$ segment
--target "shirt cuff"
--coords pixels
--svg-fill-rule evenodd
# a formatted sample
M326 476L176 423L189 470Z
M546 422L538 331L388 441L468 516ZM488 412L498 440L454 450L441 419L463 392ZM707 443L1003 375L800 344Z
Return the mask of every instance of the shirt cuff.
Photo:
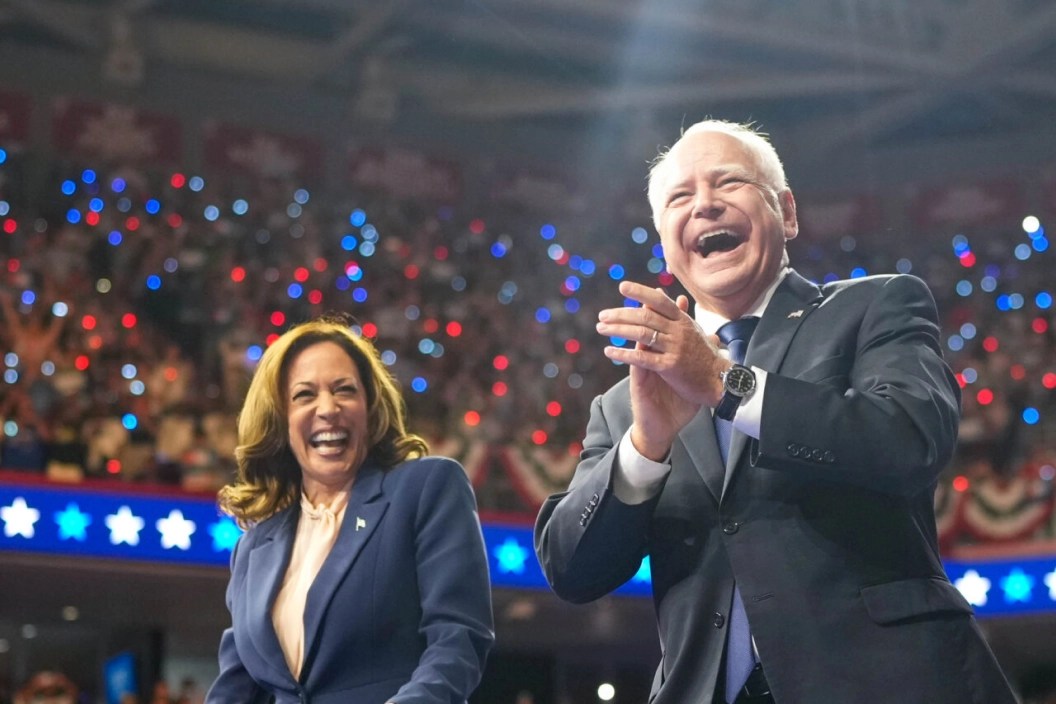
M755 392L738 406L732 421L733 427L737 430L755 439L759 439L760 433L763 402L767 377L767 372L755 367L751 367L756 377L756 387Z
M617 453L613 476L613 492L617 499L628 505L640 504L652 498L658 494L671 468L670 461L670 454L661 462L652 461L640 454L634 446L628 429L617 447Z

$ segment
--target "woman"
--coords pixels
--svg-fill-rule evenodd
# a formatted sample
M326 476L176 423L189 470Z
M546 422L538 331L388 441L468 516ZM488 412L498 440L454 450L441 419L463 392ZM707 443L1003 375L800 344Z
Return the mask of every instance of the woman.
M256 370L239 418L238 479L220 491L220 506L248 529L234 551L226 602L233 618L220 643L220 674L206 697L207 704L260 702L330 704L464 703L477 684L494 638L487 561L472 491L462 468L449 458L425 457L426 442L405 430L405 407L395 383L381 363L373 346L336 319L320 319L292 328L269 347Z

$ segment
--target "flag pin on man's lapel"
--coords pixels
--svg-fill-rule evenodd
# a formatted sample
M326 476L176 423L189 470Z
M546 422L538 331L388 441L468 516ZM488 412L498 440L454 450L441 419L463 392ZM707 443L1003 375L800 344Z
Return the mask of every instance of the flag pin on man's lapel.
M802 308L791 312L786 317L790 319L793 318L797 318L802 316L804 312Z
M362 518L357 516L355 524L355 531L358 532L361 528L366 529L366 521Z

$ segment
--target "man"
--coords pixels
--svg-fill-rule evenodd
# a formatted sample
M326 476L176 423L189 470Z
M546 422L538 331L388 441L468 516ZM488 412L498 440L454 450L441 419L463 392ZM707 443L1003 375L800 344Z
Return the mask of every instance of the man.
M606 357L629 365L629 377L594 401L579 464L568 491L548 498L536 522L536 551L555 593L575 603L600 598L630 578L648 554L663 655L653 684L652 704L692 704L715 702L798 704L1005 704L1015 700L965 601L945 575L937 549L932 497L937 477L954 449L959 415L959 388L941 357L935 301L921 280L908 276L878 276L817 286L787 267L786 242L798 234L797 209L780 161L770 142L747 126L710 120L691 127L650 172L649 197L668 267L697 303L693 318L685 295L673 300L660 290L624 281L619 292L642 305L600 311L598 333L635 341L635 348L607 347ZM725 322L758 317L754 333L730 341Z

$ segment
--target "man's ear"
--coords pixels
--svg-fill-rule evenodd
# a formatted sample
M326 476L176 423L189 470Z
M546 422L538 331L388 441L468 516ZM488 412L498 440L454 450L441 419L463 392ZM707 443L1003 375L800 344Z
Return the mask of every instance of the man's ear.
M792 191L787 189L779 194L779 202L781 210L784 229L784 234L786 241L793 239L798 235L799 229L796 204Z

